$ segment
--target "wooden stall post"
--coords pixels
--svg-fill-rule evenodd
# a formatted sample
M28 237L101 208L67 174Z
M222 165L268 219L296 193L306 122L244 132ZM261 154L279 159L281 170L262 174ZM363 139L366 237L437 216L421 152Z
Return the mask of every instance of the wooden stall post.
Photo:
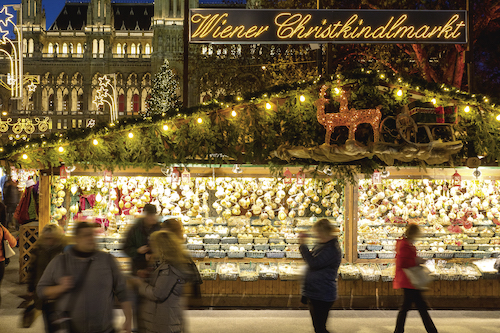
M44 226L50 223L50 197L51 199L50 188L51 176L46 174L42 174L40 178L39 193L39 230L42 230Z
M19 283L27 283L27 269L30 263L31 259L31 251L35 243L38 238L38 234L39 228L36 224L34 225L30 224L20 225L19 244Z

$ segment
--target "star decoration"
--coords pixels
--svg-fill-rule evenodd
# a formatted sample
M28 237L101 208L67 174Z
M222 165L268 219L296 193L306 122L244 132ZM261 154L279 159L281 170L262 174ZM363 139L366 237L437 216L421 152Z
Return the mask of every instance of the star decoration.
M105 75L104 76L99 78L98 81L99 79L99 85L102 87L104 87L110 84L110 82L109 78Z
M5 14L5 18L4 20L0 19L0 25L7 26L9 22L13 24L14 26L12 19L14 16L14 15L8 12L8 7L5 6L4 5L0 11L0 17L4 16Z
M28 92L32 92L31 93L35 92L37 85L33 82L32 82L26 87L28 88Z
M90 128L94 127L96 123L96 120L94 119L89 119L87 122L87 127Z
M8 40L7 34L8 36L9 32L8 30L3 30L1 26L0 27L0 45L3 45L7 43L7 38Z

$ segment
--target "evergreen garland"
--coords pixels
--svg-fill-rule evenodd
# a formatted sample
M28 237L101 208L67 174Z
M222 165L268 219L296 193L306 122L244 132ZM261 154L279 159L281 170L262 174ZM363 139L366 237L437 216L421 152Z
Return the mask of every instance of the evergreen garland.
M249 96L243 101L241 96L231 96L222 101L215 100L208 104L186 109L171 108L161 113L153 113L148 117L123 118L113 123L97 124L94 128L75 129L42 137L9 143L0 150L0 158L21 168L47 168L52 166L80 164L84 167L112 170L116 168L139 167L147 170L158 165L187 164L201 164L212 165L232 163L268 165L278 174L286 162L272 157L270 153L282 145L311 147L324 143L325 129L317 122L315 104L321 84L325 83L325 79L312 82L304 82L276 87L267 92ZM353 84L350 106L360 109L382 105L383 117L397 114L411 93L421 94L426 102L436 97L443 105L450 103L458 104L460 121L456 127L456 137L464 142L464 149L455 156L455 165L463 165L471 145L492 164L500 158L500 127L496 118L500 111L487 97L472 95L447 87L423 82L419 79L401 78L391 73L361 71L340 74L333 77L330 83L334 87L340 79L342 84ZM383 169L386 164L375 158L346 163L319 163L309 160L292 160L292 164L306 167L313 164L318 172L329 166L334 177L351 181L358 172L370 174L375 169ZM275 102L281 100L279 107L269 110L264 107L267 102ZM396 99L394 91L401 88L405 90L405 96ZM387 93L378 89L380 85L390 87ZM470 106L470 112L464 113L464 105ZM401 163L397 165L419 165L414 163ZM153 97L158 101L158 93L156 89ZM306 98L303 103L299 98L302 94ZM127 137L130 132L134 134L132 138Z

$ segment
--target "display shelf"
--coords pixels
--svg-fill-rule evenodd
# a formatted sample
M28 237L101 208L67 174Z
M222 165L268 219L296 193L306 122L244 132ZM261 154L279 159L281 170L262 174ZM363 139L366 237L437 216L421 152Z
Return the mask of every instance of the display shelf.
M360 251L356 255L359 260L373 258L385 241L394 241L401 237L408 223L415 223L420 225L422 232L420 240L415 243L420 255L429 258L442 258L449 259L457 257L462 259L488 257L500 253L500 240L497 235L499 232L500 204L497 198L500 193L500 182L491 180L475 181L463 181L459 184L452 184L451 180L405 179L384 179L381 184L375 185L369 180L361 179L357 191L357 247ZM390 254L381 253L382 258L389 258Z

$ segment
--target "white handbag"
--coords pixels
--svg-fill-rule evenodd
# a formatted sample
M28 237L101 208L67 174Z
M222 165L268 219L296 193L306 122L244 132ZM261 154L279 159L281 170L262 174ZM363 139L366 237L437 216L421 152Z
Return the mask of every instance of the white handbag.
M4 227L2 231L3 231L3 243L4 255L6 259L13 257L15 254L14 250L11 247L8 241L8 240L5 239L5 229Z
M428 269L424 266L419 265L412 267L402 269L407 276L411 283L416 289L420 290L424 290L428 289L428 284L432 283L432 278Z

